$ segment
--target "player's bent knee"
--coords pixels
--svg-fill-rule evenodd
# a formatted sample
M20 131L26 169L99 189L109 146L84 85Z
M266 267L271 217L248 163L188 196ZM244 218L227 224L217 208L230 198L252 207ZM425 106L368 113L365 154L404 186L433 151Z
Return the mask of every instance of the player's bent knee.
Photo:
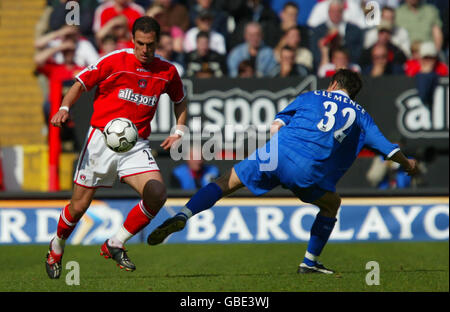
M143 199L145 204L152 209L159 210L163 206L167 199L167 191L165 186L162 182L155 180L149 180L146 184L144 188L143 195Z

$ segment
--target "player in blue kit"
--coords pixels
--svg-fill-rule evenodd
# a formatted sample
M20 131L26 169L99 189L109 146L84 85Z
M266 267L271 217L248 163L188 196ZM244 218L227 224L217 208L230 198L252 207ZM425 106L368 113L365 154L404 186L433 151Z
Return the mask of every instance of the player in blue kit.
M397 145L390 142L384 137L368 113L354 100L363 85L359 75L349 70L340 69L332 78L327 90L316 90L300 95L282 111L277 114L271 126L272 137L266 145L256 151L249 157L237 164L227 173L198 191L178 214L168 219L151 233L147 240L150 245L160 244L171 233L182 230L190 217L212 207L220 199L245 186L256 195L261 195L279 185L289 189L303 202L312 203L320 208L312 226L306 253L298 268L297 273L319 273L332 274L333 270L326 268L318 259L335 225L337 212L341 203L341 198L335 191L335 185L353 163L363 146L367 146L381 153L385 157L402 165L409 176L417 173L416 160L406 158ZM268 151L269 157L260 157ZM275 158L276 165L272 166Z

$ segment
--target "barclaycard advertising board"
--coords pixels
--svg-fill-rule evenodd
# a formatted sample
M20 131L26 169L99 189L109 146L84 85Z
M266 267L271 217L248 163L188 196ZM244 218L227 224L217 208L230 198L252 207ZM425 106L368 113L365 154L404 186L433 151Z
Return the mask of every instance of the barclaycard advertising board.
M304 242L309 239L311 226L318 211L317 207L289 198L262 198L256 202L255 198L229 198L220 200L217 205L191 218L184 230L173 234L166 239L165 243L224 243L293 242ZM427 197L420 198L344 198L337 218L337 222L330 238L330 242L429 241L444 241L449 239L449 197ZM61 200L0 200L0 244L47 244L55 234L58 220L61 210L68 202ZM115 233L121 226L131 208L138 203L138 199L110 200L93 200L90 207L78 224L68 241L69 244L101 244ZM128 243L136 243L145 242L147 235L167 218L173 215L182 208L189 199L169 199L160 212L145 229L132 238Z

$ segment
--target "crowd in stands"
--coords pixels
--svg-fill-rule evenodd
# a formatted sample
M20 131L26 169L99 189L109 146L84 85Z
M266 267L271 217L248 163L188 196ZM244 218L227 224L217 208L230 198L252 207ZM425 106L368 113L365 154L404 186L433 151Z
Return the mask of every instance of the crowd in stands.
M67 26L66 0L48 0L48 4L36 28L36 59L37 70L45 75L58 64L66 68L69 72L76 73L78 69L92 64L100 57L117 49L132 48L131 27L136 19L145 14L154 18L161 24L162 34L157 53L175 64L182 77L281 77L315 75L328 78L338 68L345 67L373 77L394 74L412 76L423 73L432 73L439 76L448 76L448 1L432 0L376 0L380 9L379 23L372 23L376 7L368 7L369 0L236 0L78 0L80 7L79 26Z

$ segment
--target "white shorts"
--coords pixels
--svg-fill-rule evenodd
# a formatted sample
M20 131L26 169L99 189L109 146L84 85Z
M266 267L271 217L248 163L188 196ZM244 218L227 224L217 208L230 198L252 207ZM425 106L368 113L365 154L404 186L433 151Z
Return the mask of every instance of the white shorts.
M148 141L143 139L139 138L136 144L130 151L123 153L117 153L108 148L104 141L102 132L96 128L90 127L79 159L74 177L74 183L88 188L107 187L112 187L117 177L121 180L126 177L152 171L160 171L151 153Z

